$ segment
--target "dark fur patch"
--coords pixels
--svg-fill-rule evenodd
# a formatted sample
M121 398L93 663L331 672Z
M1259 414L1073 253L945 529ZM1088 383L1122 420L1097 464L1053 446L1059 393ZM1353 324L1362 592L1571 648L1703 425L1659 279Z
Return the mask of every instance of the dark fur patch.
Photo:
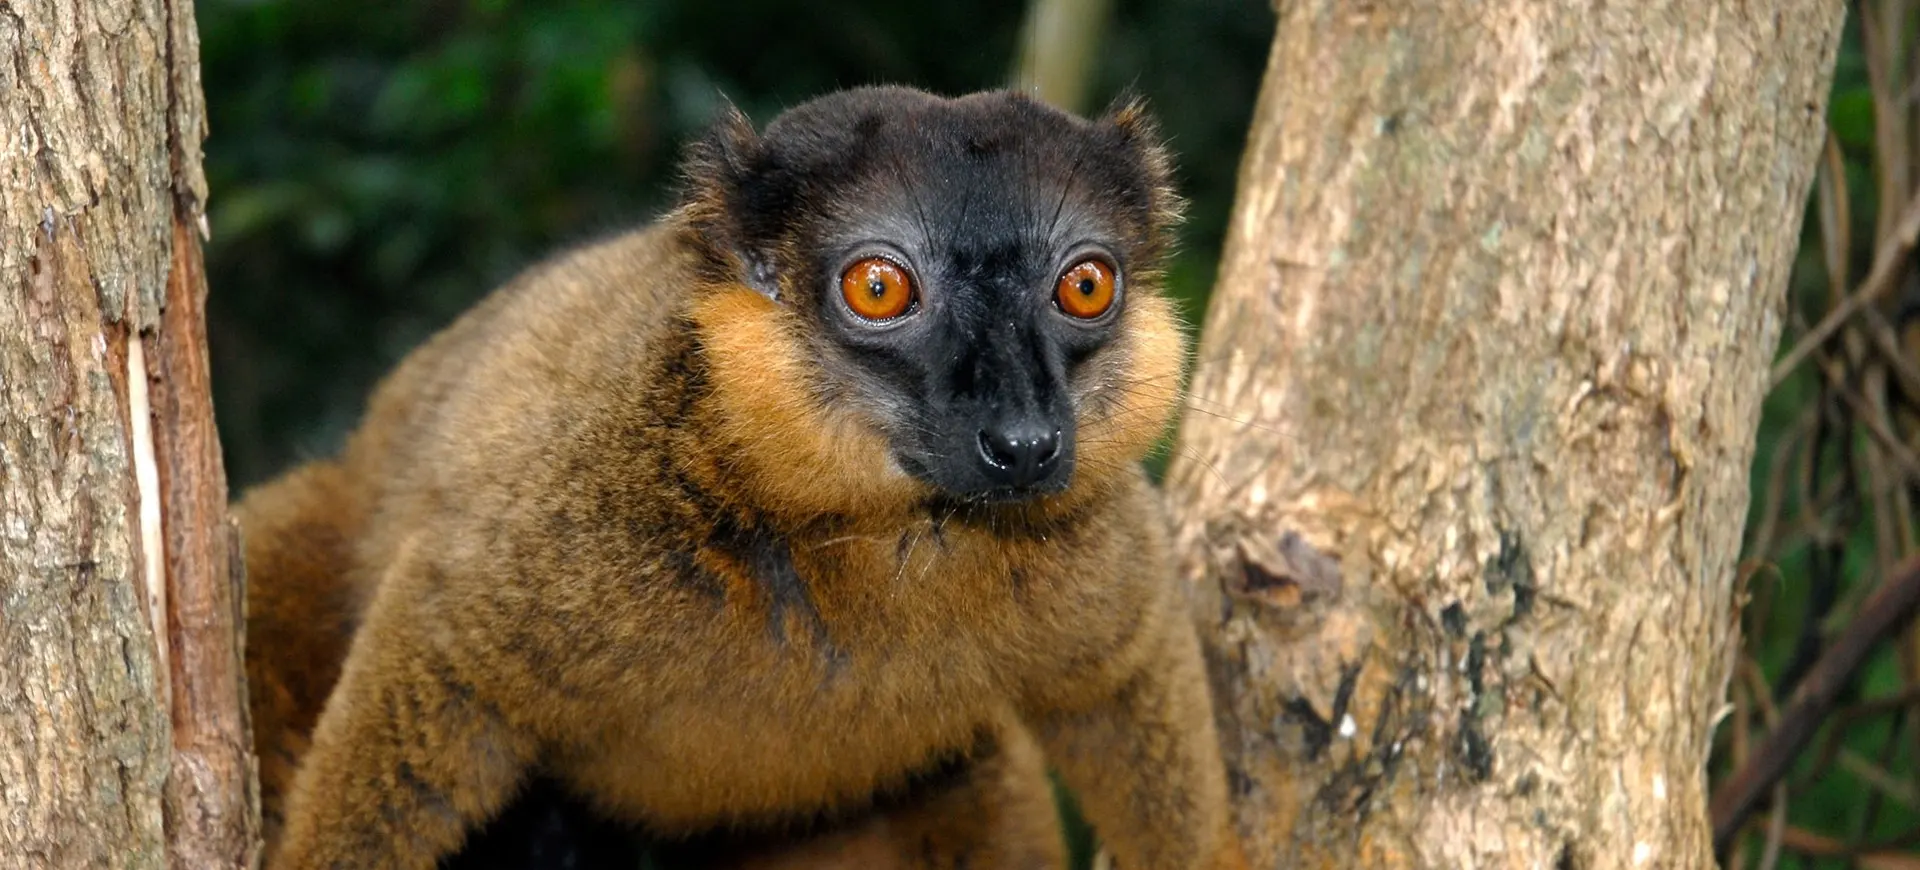
M784 642L790 640L787 631L790 616L797 616L808 625L816 640L825 646L829 641L825 625L812 601L809 589L794 563L790 546L786 538L755 518L724 511L715 520L707 543L742 565L765 594L768 605L768 628L775 638Z
M459 818L444 790L421 777L410 763L401 760L395 771L399 790L408 797L419 811L438 816L447 823L458 824Z
M673 550L665 555L665 570L687 587L718 603L724 603L726 589L724 581L700 564L692 554L682 550Z
M439 862L441 870L629 870L642 866L642 845L637 832L611 821L551 779L536 778L497 816L470 837L465 847L456 855Z
M981 733L971 746L953 747L934 753L921 765L903 775L896 783L875 793L869 799L832 810L779 816L766 816L737 819L722 829L654 843L651 850L667 867L690 867L725 866L739 855L773 849L785 843L816 836L877 813L883 815L900 810L931 795L961 786L987 754L998 751L987 734Z

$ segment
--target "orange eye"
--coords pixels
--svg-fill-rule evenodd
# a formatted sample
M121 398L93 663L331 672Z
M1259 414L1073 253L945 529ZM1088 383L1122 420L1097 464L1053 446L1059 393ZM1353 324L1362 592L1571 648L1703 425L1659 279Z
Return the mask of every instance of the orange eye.
M1083 319L1091 319L1099 317L1111 308L1115 298L1115 278L1113 272L1103 261L1088 259L1080 262L1061 275L1056 288L1056 302L1063 311L1072 316Z
M841 287L844 300L853 313L870 320L888 320L905 314L911 308L915 294L912 280L904 268L885 258L873 257L859 261L848 268L841 277Z

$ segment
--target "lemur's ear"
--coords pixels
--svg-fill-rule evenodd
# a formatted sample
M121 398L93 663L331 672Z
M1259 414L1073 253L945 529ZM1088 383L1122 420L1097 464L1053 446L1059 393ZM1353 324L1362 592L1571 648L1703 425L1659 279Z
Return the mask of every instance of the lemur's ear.
M1158 122L1151 114L1144 96L1129 88L1119 93L1108 105L1099 117L1099 122L1117 128L1128 140L1145 141L1157 147L1161 144Z
M768 207L766 147L748 117L729 101L725 101L717 120L704 135L690 144L683 159L683 188L680 209L695 236L696 247L703 255L705 270L712 281L743 283L772 298L778 298L779 289L766 239L753 238L753 212Z
M1151 191L1153 222L1162 230L1169 230L1182 220L1186 202L1179 195L1175 184L1173 160L1164 140L1158 120L1152 115L1144 97L1129 89L1116 97L1099 117L1097 123L1111 130L1134 155Z

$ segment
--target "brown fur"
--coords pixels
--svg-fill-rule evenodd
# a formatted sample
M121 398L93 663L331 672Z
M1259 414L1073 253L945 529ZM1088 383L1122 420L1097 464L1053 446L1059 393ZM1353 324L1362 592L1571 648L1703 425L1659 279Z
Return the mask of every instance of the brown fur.
M1228 830L1225 786L1197 647L1173 583L1158 503L1136 464L1171 416L1183 346L1167 302L1136 281L1121 338L1100 353L1105 372L1081 399L1079 465L1066 492L1026 504L928 510L928 489L894 467L879 433L817 399L818 370L791 311L742 286L707 281L677 219L562 256L514 281L409 357L380 389L340 459L312 464L249 494L242 505L250 580L249 663L268 816L280 820L270 868L430 867L506 803L531 769L549 771L607 812L666 838L732 826L763 830L822 812L847 818L838 829L739 860L744 867L1056 867L1062 859L1041 754L1079 794L1091 822L1125 869L1242 867ZM978 753L956 783L873 813L873 801L955 754Z
M358 518L362 515L337 464L317 461L251 491L243 504L245 565L252 582L249 589L247 630L250 640L246 664L259 775L267 800L263 805L265 833L270 842L278 838L282 795L289 786L326 698L337 680L359 610L349 543L359 534Z

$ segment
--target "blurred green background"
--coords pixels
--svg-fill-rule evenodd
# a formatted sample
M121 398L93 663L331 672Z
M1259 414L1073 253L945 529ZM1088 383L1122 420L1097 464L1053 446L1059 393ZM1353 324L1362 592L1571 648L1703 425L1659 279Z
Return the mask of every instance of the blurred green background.
M230 477L236 492L302 458L332 451L356 418L371 383L404 353L486 291L557 246L651 218L666 205L678 148L709 121L724 94L762 123L783 107L835 87L874 82L908 83L951 94L1009 82L1027 4L949 0L819 0L812 2L421 0L199 0L204 80L212 127L205 160L212 187L209 320L216 400ZM1861 475L1861 435L1834 392L1804 369L1768 400L1755 469L1754 525L1772 514L1816 517L1752 547L1757 566L1747 626L1755 686L1736 679L1737 717L1764 732L1764 712L1836 631L1887 560L1888 525L1867 497L1845 498ZM1129 86L1149 97L1177 151L1182 187L1193 203L1171 284L1196 324L1211 284L1239 157L1274 23L1268 4L1255 0L1117 0L1093 50L1091 107ZM1804 758L1793 780L1790 825L1848 840L1902 842L1920 823L1913 772L1920 732L1900 706L1827 728L1836 752ZM1842 255L1856 281L1874 257L1876 110L1856 21L1843 48L1831 111L1853 229ZM1832 304L1818 218L1811 209L1792 292L1795 332ZM1920 656L1911 634L1877 654L1847 696L1850 702L1912 693ZM1775 455L1810 476L1768 505ZM1732 727L1723 727L1716 776L1733 764ZM1872 771L1832 763L1842 749L1871 762ZM1782 866L1848 867L1849 857L1799 865L1790 853ZM1909 281L1903 313L1920 293Z

